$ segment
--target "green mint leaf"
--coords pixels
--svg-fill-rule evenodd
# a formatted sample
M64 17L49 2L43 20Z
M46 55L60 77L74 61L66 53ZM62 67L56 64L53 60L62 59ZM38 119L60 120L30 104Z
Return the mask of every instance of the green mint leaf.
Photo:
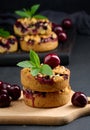
M49 75L49 76L53 74L53 73L52 69L49 65L45 64L40 65L40 61L39 57L36 52L35 52L32 50L30 50L30 55L29 53L30 57L30 60L23 61L18 63L17 66L25 68L30 68L31 70L31 74L34 76L38 75L38 73L44 74L45 75Z
M25 68L32 68L34 66L33 63L32 63L29 61L22 61L18 63L17 66Z
M31 17L31 13L29 9L26 10L24 7L23 11L30 17Z
M33 16L35 18L42 19L46 19L48 17L38 14Z
M33 16L39 8L40 6L41 5L38 4L34 5L30 8L31 16Z
M40 71L40 69L38 68L32 68L31 70L31 74L34 76L36 76Z
M4 29L1 28L0 31L0 35L1 37L5 37L6 38L10 36L10 33L9 32L4 30Z
M30 50L30 61L32 61L36 66L38 69L40 66L40 61L39 57L36 52L35 52L32 50Z
M42 74L49 75L49 76L53 74L52 70L50 66L46 64L43 64L40 69L40 71Z
M26 17L27 18L33 18L31 17L42 19L46 19L46 16L45 16L38 14L35 15L36 11L39 9L40 5L41 4L37 4L32 6L28 9L26 9L24 8L23 10L19 10L15 11L16 14L24 18Z
M30 13L28 13L24 10L20 11L15 11L16 14L24 18L26 17L27 18L31 17Z
M28 62L32 65L31 69L32 68L36 67L36 64L31 61Z

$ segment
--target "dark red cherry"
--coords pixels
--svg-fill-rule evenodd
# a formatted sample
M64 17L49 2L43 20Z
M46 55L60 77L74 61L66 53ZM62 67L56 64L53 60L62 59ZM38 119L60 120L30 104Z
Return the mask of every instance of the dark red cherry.
M12 86L8 83L7 83L0 81L0 90L6 89L7 91L8 89L9 88Z
M74 106L83 107L87 105L88 101L87 97L84 93L80 92L75 92L72 97L71 100L71 101Z
M8 94L4 94L4 93L0 95L0 107L6 107L10 106L11 99L10 98Z
M58 37L59 41L64 42L67 40L67 34L64 32L60 32L59 34L58 32Z
M68 18L64 19L63 19L62 23L61 23L63 27L63 28L68 29L72 27L72 20Z
M11 85L11 84L0 81L0 107L8 107L10 105L11 99L13 100L17 100L21 95L21 90L19 86L17 85Z
M57 24L52 22L52 29L53 31L55 27L59 25Z
M4 89L3 88L3 83L4 82L0 81L0 90Z
M48 64L48 65L52 67L50 68L54 68L60 64L60 59L57 54L50 53L52 54L47 54L44 59L44 64Z
M7 89L8 92L11 86L11 84L4 82L3 83L3 89Z
M19 86L17 85L12 85L9 89L9 96L11 96L12 100L18 100L18 99L21 95L21 90Z
M63 28L59 25L55 27L54 28L53 30L57 35L61 32L63 32Z
M3 89L0 91L0 95L3 94L9 94L7 90L8 89Z

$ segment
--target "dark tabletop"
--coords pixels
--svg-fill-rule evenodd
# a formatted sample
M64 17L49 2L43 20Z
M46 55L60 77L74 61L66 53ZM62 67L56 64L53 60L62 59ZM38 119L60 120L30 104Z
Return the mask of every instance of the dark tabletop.
M70 68L71 72L71 78L70 83L74 91L82 91L88 95L89 97L90 95L90 36L80 35L79 34L76 38L76 41L72 50L72 52L70 58L70 64L66 67ZM87 117L82 117L78 119L77 119L70 123L66 125L62 126L39 126L33 125L35 126L29 125L0 125L0 129L3 130L11 130L9 129L18 130L51 130L89 130L90 128L90 116L85 116ZM8 82L12 84L16 83L20 85L21 87L20 80L20 70L21 68L16 67L12 66L14 67L7 66L9 67L0 67L0 80L2 80L6 82Z

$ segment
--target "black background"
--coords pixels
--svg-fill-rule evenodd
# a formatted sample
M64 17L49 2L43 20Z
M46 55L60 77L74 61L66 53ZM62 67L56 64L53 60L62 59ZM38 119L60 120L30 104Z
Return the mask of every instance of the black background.
M54 0L56 1L52 0L0 0L0 12L5 12L9 11L12 12L18 9L27 8L33 5L34 4L40 4L41 6L39 11L45 10L49 9L59 11L63 11L68 13L72 13L77 11L81 11L83 10L87 12L88 13L90 13L90 0Z

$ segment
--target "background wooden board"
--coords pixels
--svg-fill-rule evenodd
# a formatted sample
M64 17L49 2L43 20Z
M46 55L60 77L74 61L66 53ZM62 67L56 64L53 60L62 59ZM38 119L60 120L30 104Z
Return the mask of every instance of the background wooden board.
M23 98L21 96L20 100L13 102L12 102L10 107L6 108L0 108L0 124L23 124L23 125L27 124L32 125L32 124L39 125L63 125L69 123L74 120L82 116L89 115L90 113L90 104L86 105L87 106L82 108L74 107L71 103L71 101L69 101L69 103L61 107L45 109L35 108L30 107L24 104ZM72 92L73 94L73 91Z

